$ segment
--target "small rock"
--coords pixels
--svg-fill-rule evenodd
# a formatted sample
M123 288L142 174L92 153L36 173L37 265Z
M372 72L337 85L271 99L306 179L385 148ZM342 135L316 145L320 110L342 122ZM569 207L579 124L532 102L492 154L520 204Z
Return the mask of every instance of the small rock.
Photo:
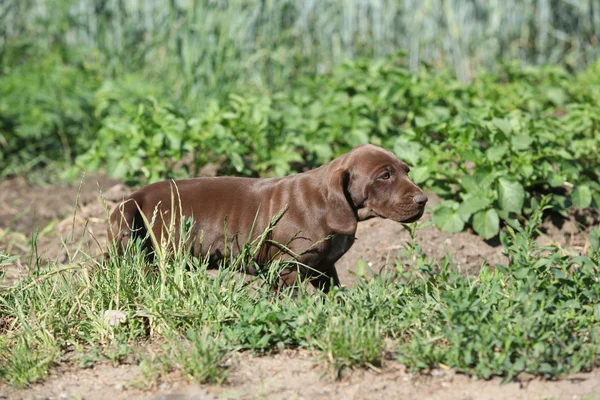
M66 393L60 393L59 396L60 399L67 399L68 397Z
M130 365L137 364L138 362L136 359L135 355L132 353L130 353L126 355L126 356L121 362L122 365Z
M187 397L181 394L173 393L175 394L160 394L153 398L151 399L154 400L182 400L186 398Z
M524 371L521 372L516 375L516 379L520 382L528 382L534 379L535 379L535 375L532 374Z
M453 372L449 370L439 369L435 368L437 369L433 369L430 371L430 375L433 377L445 377L452 374L450 373Z
M127 319L126 315L122 312L117 310L105 310L104 313L104 322L108 324L110 326L117 326L125 323Z
M125 386L123 384L119 383L118 383L114 385L115 390L120 391L121 391L125 390Z

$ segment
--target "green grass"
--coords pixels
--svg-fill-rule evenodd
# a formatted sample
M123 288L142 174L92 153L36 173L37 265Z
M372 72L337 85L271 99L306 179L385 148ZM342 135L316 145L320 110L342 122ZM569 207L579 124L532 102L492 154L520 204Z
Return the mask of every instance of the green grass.
M117 365L132 353L141 364L139 387L148 387L161 376L176 369L193 381L221 383L228 377L223 361L226 354L246 349L265 355L286 348L304 348L319 356L335 378L345 368L380 368L384 351L389 351L412 370L428 369L442 364L476 377L504 376L508 380L523 371L548 378L591 369L600 363L600 300L598 228L593 229L587 254L577 254L551 246L541 246L534 240L543 210L539 207L527 224L505 231L500 237L510 264L492 267L484 265L476 276L463 276L450 259L434 260L425 257L414 239L405 244L405 256L396 260L396 268L351 287L331 291L328 295L309 293L303 284L295 290L272 293L268 284L249 286L227 268L215 275L207 274L205 263L181 253L148 266L135 247L123 257L104 264L90 258L74 263L46 265L44 269L33 269L30 276L1 294L0 380L18 387L41 381L65 353L83 368L104 360ZM406 226L416 238L418 225ZM140 350L154 343L153 350Z

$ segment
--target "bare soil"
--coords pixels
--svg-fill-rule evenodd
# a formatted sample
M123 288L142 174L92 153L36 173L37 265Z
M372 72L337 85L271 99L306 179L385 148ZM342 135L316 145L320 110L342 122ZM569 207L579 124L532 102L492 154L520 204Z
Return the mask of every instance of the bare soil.
M434 369L426 373L410 373L403 365L389 361L380 372L360 369L348 372L339 380L332 379L325 367L309 354L302 351L286 351L281 354L265 357L257 357L247 353L235 353L228 362L230 370L225 384L217 386L189 383L179 374L172 373L150 388L143 387L137 365L121 365L116 367L104 364L83 370L65 366L54 370L45 384L19 391L11 388L0 387L0 398L17 399L65 399L82 398L88 400L145 398L155 400L234 399L410 399L452 400L501 399L514 400L547 399L591 400L600 396L600 372L584 373L571 376L565 380L544 381L526 376L504 385L498 377L488 381L473 379L446 369Z
M79 369L66 361L54 369L46 382L20 391L0 385L0 399L56 399L69 398L102 399L150 398L155 399L278 398L361 399L365 398L422 399L585 399L600 398L600 370L555 381L544 381L524 376L515 382L501 384L499 379L476 381L450 370L435 369L427 373L412 374L395 361L388 361L381 371L358 370L347 373L338 381L332 379L325 367L305 351L286 351L281 354L259 358L248 353L234 353L228 362L230 370L226 383L220 386L191 384L178 374L171 374L152 387L140 389L141 376L135 363L116 366L102 364L90 369ZM118 181L99 175L87 177L81 186L33 185L21 177L0 182L0 249L22 256L5 270L4 285L12 285L30 264L32 232L38 232L36 257L64 262L69 259L65 248L83 250L89 254L101 254L106 244L106 210L111 209L132 190ZM399 224L386 220L374 219L359 224L354 247L337 263L340 279L344 285L353 285L359 261L376 273L384 268L393 267L393 261L409 238L408 232ZM468 231L456 234L441 232L431 225L419 230L417 241L427 256L442 259L447 253L465 273L476 273L484 261L491 265L507 263L499 243L486 241ZM586 230L581 223L598 224L597 216L574 214L566 219L549 219L543 226L545 233L538 240L571 248L576 252L585 251L588 244ZM440 200L430 194L431 204ZM429 220L427 213L423 220Z

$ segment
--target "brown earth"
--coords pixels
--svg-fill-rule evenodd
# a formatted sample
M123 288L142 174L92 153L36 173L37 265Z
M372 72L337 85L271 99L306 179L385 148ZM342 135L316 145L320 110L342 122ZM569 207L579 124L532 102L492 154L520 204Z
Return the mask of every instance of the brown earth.
M35 385L23 391L0 387L0 398L15 399L84 399L88 400L145 398L154 400L231 399L410 399L452 400L501 399L514 400L547 399L592 400L600 397L600 371L577 374L563 380L543 381L525 376L513 382L502 384L499 378L486 381L473 379L446 369L434 369L426 373L411 373L402 365L392 361L386 363L380 372L362 369L349 372L339 381L333 380L324 366L308 353L301 351L284 351L283 353L267 357L257 357L247 353L234 353L228 361L230 371L224 384L219 386L189 383L178 374L170 374L151 388L142 390L141 376L136 365L111 366L103 364L84 370L67 367L55 369L44 385Z
M137 365L99 365L92 369L83 370L66 363L53 370L47 382L21 391L0 385L0 399L54 398L119 399L142 397L156 399L269 398L336 398L359 399L365 398L424 399L533 399L541 398L576 399L600 398L600 372L596 371L555 381L526 380L502 385L499 380L477 381L444 369L433 370L428 373L411 374L397 362L389 361L380 372L361 370L351 372L340 381L333 381L325 369L306 352L286 351L282 354L266 357L258 357L245 353L232 354L230 362L230 372L226 383L221 386L188 384L180 375L172 374L151 390L139 390L134 383L141 380ZM100 254L106 242L106 209L112 209L131 189L117 181L99 175L86 178L81 186L33 185L21 177L0 182L0 249L22 257L5 269L6 276L2 285L11 285L25 272L30 259L32 232L37 232L37 257L65 262L69 258L64 248L83 250L86 254ZM375 273L393 262L409 238L408 232L399 224L386 220L370 220L359 224L355 246L338 262L338 271L343 284L350 285L354 282L359 261ZM454 234L441 232L432 226L425 226L419 231L417 242L429 257L443 258L447 253L465 273L476 273L485 260L491 265L507 262L500 245L488 242L469 232ZM576 252L585 251L587 244L587 235L580 222L599 223L588 215L573 215L566 219L548 220L543 226L545 233L539 240L571 248ZM101 200L99 188L106 204Z

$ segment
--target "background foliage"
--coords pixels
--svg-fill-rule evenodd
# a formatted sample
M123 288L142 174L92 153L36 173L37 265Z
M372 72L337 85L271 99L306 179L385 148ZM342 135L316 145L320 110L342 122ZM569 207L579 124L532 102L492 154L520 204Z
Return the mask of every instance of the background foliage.
M501 223L513 223L516 216L529 213L540 195L554 193L554 208L562 213L572 205L599 208L598 166L600 65L592 62L598 50L596 33L600 28L599 0L506 2L426 1L241 1L97 1L33 0L4 2L0 8L0 176L18 174L40 166L60 167L71 178L84 170L102 169L133 184L193 175L208 162L219 164L221 174L279 176L317 166L361 143L370 142L386 146L413 166L412 179L447 200L433 215L438 228L459 232L467 223L486 239L497 235Z
M182 78L188 84L175 89L195 97L204 95L201 91L207 87L243 82L283 85L300 73L323 73L342 60L358 57L379 57L395 53L398 48L408 49L410 69L416 70L421 62L449 66L460 79L469 79L480 67L493 68L499 60L518 60L532 64L564 63L573 68L581 67L599 55L598 34L600 27L600 9L598 0L508 0L504 1L466 0L334 0L314 1L292 0L170 0L7 0L0 6L1 48L17 45L23 48L35 44L59 46L68 51L73 47L83 46L104 56L106 70L114 74L148 65L161 77L173 81Z

